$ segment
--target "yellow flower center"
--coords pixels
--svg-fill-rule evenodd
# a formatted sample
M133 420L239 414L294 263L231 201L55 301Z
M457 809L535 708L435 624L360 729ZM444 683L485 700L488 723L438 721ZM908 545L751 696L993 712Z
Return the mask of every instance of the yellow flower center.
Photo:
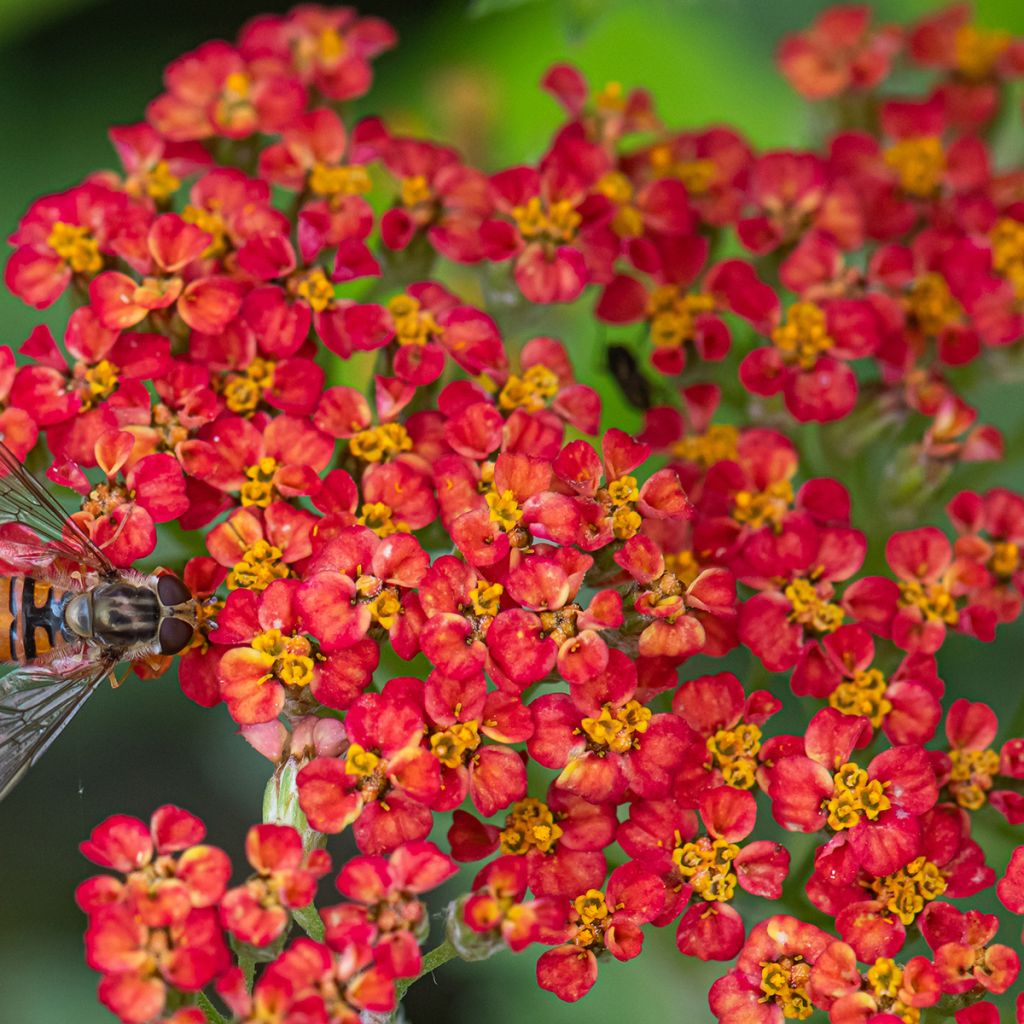
M556 823L554 815L545 803L534 798L526 798L513 804L506 815L505 827L499 835L502 853L521 855L535 848L544 854L550 852L563 833L563 829Z
M269 456L264 456L255 464L246 468L245 473L248 481L241 486L240 495L241 504L246 507L254 506L264 508L268 507L274 496L273 478L277 471L278 465L277 461Z
M337 63L347 53L347 46L344 36L331 25L321 30L317 39L317 54L323 64L330 66Z
M307 301L311 308L318 313L327 309L335 299L335 291L334 287L321 269L316 268L303 276L294 287L295 293Z
M949 788L958 804L968 810L977 810L986 802L988 790L993 786L992 777L999 773L1000 757L998 752L992 749L976 750L966 750L955 748L950 751L952 766Z
M366 526L380 537L387 537L394 533L408 531L408 524L393 519L393 511L386 503L380 502L362 504L361 514L357 519L357 523Z
M328 165L317 161L309 173L309 187L315 194L326 196L359 195L368 193L373 186L366 167L360 164L336 166Z
M693 159L685 161L678 161L673 164L671 170L672 175L680 180L691 195L698 195L708 193L718 179L718 167L712 159Z
M664 557L666 572L677 578L687 588L697 577L703 569L694 554L691 550L682 550L682 551L666 553Z
M276 367L276 362L257 357L249 365L243 374L233 374L227 378L223 386L223 393L227 407L233 412L240 415L252 414L258 408L265 392L273 385Z
M623 507L615 510L611 518L613 532L615 537L620 540L627 540L638 533L643 521L641 515L631 508Z
M915 280L907 300L910 312L924 334L937 335L945 328L960 321L963 315L963 308L952 295L945 278L940 273L930 272L920 276Z
M813 368L822 354L835 346L834 340L827 333L826 314L820 306L811 302L795 302L787 312L786 321L772 331L772 340L787 364L795 364L806 370Z
M499 525L506 532L514 529L522 518L523 513L516 499L513 491L507 490L500 492L493 490L484 495L489 509L489 519Z
M929 197L937 191L946 167L946 158L942 143L937 135L909 137L896 142L886 150L884 155L885 163L896 172L902 189L909 194L922 198Z
M1024 222L1008 218L1000 218L990 233L994 269L1010 281L1013 287L1015 296L1019 299L1024 298Z
M1020 548L1016 543L1007 541L993 544L993 552L988 562L989 569L996 575L1004 579L1012 577L1020 567Z
M557 376L542 364L536 364L528 369L522 376L510 375L498 397L500 407L506 411L521 407L532 412L544 408L549 400L555 396L560 388Z
M403 425L398 423L389 423L364 430L349 439L349 451L356 457L366 462L374 463L384 461L406 451L410 451L413 447L411 438Z
M616 209L611 222L613 230L622 237L639 237L643 232L643 219L639 209L632 203L634 191L630 179L624 174L618 171L612 171L605 174L596 184L595 189L605 196L615 205Z
M673 455L683 460L697 463L706 468L720 461L731 460L737 457L739 432L736 427L730 424L714 424L704 433L684 437L673 443L670 450Z
M88 391L83 397L83 408L88 409L111 395L119 384L118 369L114 364L104 358L100 361L84 370L84 378Z
M844 680L829 696L829 705L845 714L862 716L870 720L874 728L879 728L887 715L893 710L893 704L886 698L887 682L884 676L879 670L873 668L865 671L857 672L852 679Z
M964 77L975 80L981 80L991 76L999 59L1012 43L1012 36L1008 31L987 29L972 25L963 25L956 32L954 43L955 62L957 69Z
M781 524L783 517L790 511L793 500L793 490L789 480L781 480L771 483L763 492L739 491L733 497L732 518L737 522L758 529L768 524L777 529Z
M86 227L58 221L53 224L47 243L57 254L75 273L94 274L102 269L103 259L99 251L98 244Z
M732 729L719 730L707 739L706 745L723 777L726 784L734 788L749 789L756 783L757 755L761 747L762 734L759 727L751 723L739 723Z
M672 854L672 859L682 875L700 897L710 902L722 902L730 900L735 893L738 878L732 868L732 862L740 851L740 847L721 838L715 839L705 836L676 848Z
M501 597L505 588L498 582L491 584L482 578L469 593L472 608L475 614L479 616L494 617L499 610Z
M581 722L581 731L586 734L595 747L620 753L624 753L639 745L638 735L647 731L652 712L635 700L630 700L624 706L613 712L610 704L605 704L597 718L584 717Z
M955 599L946 586L938 582L927 584L914 580L899 582L900 604L907 607L917 607L927 620L944 622L949 625L956 625L959 617Z
M212 241L201 254L202 258L214 258L224 253L228 247L228 232L226 224L219 214L212 210L191 205L187 205L181 215L183 220L196 226L211 236Z
M805 1020L813 1014L814 1008L807 994L807 986L810 976L810 967L801 956L792 958L786 957L779 961L769 961L761 964L762 977L760 987L764 995L761 1002L774 1002L786 1019Z
M625 475L612 482L608 485L609 500L613 506L621 506L635 502L639 500L639 492L636 477Z
M837 831L853 828L860 822L862 815L871 821L877 820L880 814L891 807L891 803L885 793L886 783L869 779L867 772L854 763L846 762L833 777L834 795L822 805L828 810L828 824Z
M229 572L226 582L228 590L243 589L262 591L274 580L289 577L289 568L282 563L283 551L261 538L245 551L242 557Z
M248 98L251 86L251 77L243 71L236 71L229 74L225 79L223 86L223 93L226 99L244 100Z
M136 194L141 191L158 203L166 203L181 185L181 181L170 171L167 161L161 160L148 170L135 188L129 188L129 192Z
M433 734L430 738L431 750L442 764L450 768L455 768L464 762L467 755L475 751L480 744L479 724L477 720L456 723L447 729Z
M835 632L842 623L844 615L843 609L839 605L829 602L822 597L811 582L802 578L797 578L784 588L784 594L791 604L792 610L789 616L790 621L800 623L805 629L821 634Z
M939 867L922 855L889 876L872 880L870 887L889 912L898 916L904 925L910 925L927 904L942 895L947 887L947 882Z
M301 687L309 684L313 678L314 663L312 646L309 640L302 636L294 635L284 635L280 629L272 628L256 635L251 642L251 648L264 655L267 667L267 673L260 682L264 682L276 677L284 685Z
M525 205L513 207L512 214L521 235L528 241L543 240L554 242L566 242L571 241L582 219L581 215L575 210L571 200L561 200L545 205L539 196L532 196Z
M401 602L397 591L392 586L383 589L368 605L373 620L386 629L390 629L394 624L401 611Z
M380 762L380 757L372 752L367 750L357 743L352 742L349 746L346 755L345 774L363 777L372 776Z
M620 112L625 109L626 101L623 88L619 81L610 81L594 93L594 102L598 110L607 113Z
M386 306L394 322L397 341L401 345L414 345L423 346L443 332L430 312L422 308L421 304L416 298L404 293L391 298Z
M698 315L713 311L715 307L715 299L709 294L704 293L686 294L677 285L663 285L654 289L648 299L647 316L650 323L650 335L652 344L658 348L678 348L696 336L695 322Z
M400 186L400 198L403 205L407 207L413 207L422 203L433 201L434 195L427 178L423 174L402 178Z

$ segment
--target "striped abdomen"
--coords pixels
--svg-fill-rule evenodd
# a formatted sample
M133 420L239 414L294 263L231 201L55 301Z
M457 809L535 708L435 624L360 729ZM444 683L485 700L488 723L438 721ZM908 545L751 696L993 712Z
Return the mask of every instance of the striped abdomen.
M0 661L28 662L57 648L68 646L75 639L65 626L64 611L67 603L76 592L56 587L45 581L21 575L0 577Z

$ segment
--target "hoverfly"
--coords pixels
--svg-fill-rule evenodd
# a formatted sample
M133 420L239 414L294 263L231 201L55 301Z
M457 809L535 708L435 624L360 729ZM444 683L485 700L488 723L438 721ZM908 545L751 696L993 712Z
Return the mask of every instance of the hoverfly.
M190 644L196 620L195 602L188 588L174 575L152 576L117 567L0 441L0 663L16 663L16 667L0 680L0 800L6 795L40 757L100 684L120 662L154 661L158 656L177 654Z

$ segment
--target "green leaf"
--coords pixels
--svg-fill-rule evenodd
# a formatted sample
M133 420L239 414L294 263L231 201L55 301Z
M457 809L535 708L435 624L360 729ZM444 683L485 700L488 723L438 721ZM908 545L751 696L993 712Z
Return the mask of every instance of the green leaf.
M322 942L325 934L325 927L315 906L311 904L303 908L293 908L291 912L293 918L307 934L317 942Z
M203 1012L206 1017L208 1024L228 1024L227 1020L218 1012L204 992L199 992L198 995L197 1005Z

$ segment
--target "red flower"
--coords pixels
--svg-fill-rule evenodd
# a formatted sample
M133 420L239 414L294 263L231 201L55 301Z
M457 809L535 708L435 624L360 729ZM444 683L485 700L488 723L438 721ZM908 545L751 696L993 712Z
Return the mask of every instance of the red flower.
M808 896L817 907L836 920L837 929L862 960L869 961L880 956L894 956L906 943L907 930L920 916L923 910L939 897L970 897L992 885L996 873L986 865L984 851L971 837L968 814L948 803L937 805L921 818L922 843L920 856L890 874L880 878L865 869L852 845L839 839L822 849L807 885Z
M879 344L879 327L873 307L864 301L851 299L836 299L825 302L798 301L789 306L783 321L777 304L770 312L766 332L771 334L772 346L757 348L746 356L740 366L741 382L754 394L770 396L782 393L787 409L800 422L827 422L843 418L853 409L857 398L857 380L847 361L872 356Z
M1008 946L991 942L999 928L998 918L973 909L963 912L947 903L939 902L928 905L921 924L922 935L934 953L934 963L940 977L943 992L953 994L968 992L978 986L993 994L1000 994L1011 987L1019 974L1020 964L1018 954Z
M311 4L296 7L286 15L261 15L249 21L239 33L239 48L246 57L254 61L269 60L290 66L304 83L313 87L329 100L345 100L357 98L369 89L372 81L371 59L395 46L397 38L393 27L380 18L362 17L351 7L327 7Z
M362 1012L389 1014L394 1008L396 999L393 980L374 963L372 949L363 941L353 942L339 955L324 945L305 938L299 938L291 943L264 971L257 980L250 996L241 969L233 968L218 981L217 990L242 1024L263 1024L267 1021L282 1022L304 1019L324 1024L359 1024Z
M240 588L260 592L275 580L286 578L291 574L290 566L307 559L312 551L312 531L318 519L306 510L296 508L282 501L274 501L260 514L240 507L226 520L214 528L206 537L207 548L216 562L230 570L226 583L228 591Z
M812 968L831 942L831 937L814 926L785 915L774 915L754 927L740 953L736 966L712 986L709 996L711 1010L721 1024L781 1024L786 1019L808 1017L812 1011L808 989Z
M214 908L195 908L184 917L157 928L147 927L128 904L113 904L93 912L85 935L86 961L90 967L102 973L98 988L99 1000L126 1024L144 1024L162 1012L168 997L168 988L190 993L202 990L231 963Z
M691 806L696 806L696 799L707 789L724 784L740 790L750 790L759 780L759 755L762 745L762 725L782 708L781 702L762 689L745 696L742 683L733 673L722 672L696 678L683 683L673 696L672 708L703 740L703 748L695 744L690 749L685 765L677 777L676 796Z
M654 919L664 903L664 887L656 875L637 863L629 863L612 870L605 891L591 889L573 899L571 918L563 944L542 954L537 964L537 984L568 1002L575 1002L586 994L597 980L598 955L608 952L622 962L640 955L643 942L642 925Z
M640 656L664 656L681 659L704 651L709 654L724 654L734 643L729 631L735 616L735 580L728 570L717 567L703 569L687 587L672 571L667 571L664 557L656 544L645 536L631 537L614 558L639 585L633 608L643 617L653 620L643 628L639 640Z
M377 967L388 976L394 978L412 978L420 973L422 963L419 942L425 939L429 924L426 905L418 897L440 885L457 871L457 865L430 842L410 842L397 847L387 859L380 856L360 856L350 859L337 875L336 885L340 893L352 902L325 908L322 913L326 929L325 942L342 954L353 940L360 941L367 933Z
M887 957L877 958L863 975L857 966L857 955L851 947L841 942L833 942L816 961L812 970L809 991L815 1006L829 1011L829 1020L837 1023L855 1019L882 1024L890 1020L919 1016L921 1008L932 1006L940 999L942 991L938 973L934 965L924 956L913 957L904 967Z
M240 941L265 947L283 934L290 922L288 909L308 906L314 898L318 879L330 870L330 856L325 850L315 849L306 854L303 849L302 837L293 827L284 825L264 824L251 827L246 836L246 855L255 872L247 882L228 891L220 901L220 915L223 926Z
M455 810L448 838L455 860L465 861L481 859L498 850L503 854L521 857L526 861L529 888L538 895L556 895L569 897L582 890L599 886L605 878L607 867L603 850L615 840L617 822L613 805L592 804L551 784L545 801L527 796L513 804L506 815L503 828L483 823L464 811Z
M290 498L315 493L320 487L320 475L330 461L334 447L333 442L304 419L281 414L267 422L262 431L253 421L226 415L200 429L195 438L177 446L186 473L220 490L238 493L242 506L266 509L277 498Z
M958 493L947 506L948 515L959 533L954 546L956 557L983 565L989 573L989 582L972 595L978 603L993 608L1000 623L1013 621L1020 613L1024 575L1021 564L1021 548L1024 543L1024 497L1003 488L994 488L981 495L968 490Z
M200 819L173 805L164 805L154 812L148 826L139 819L125 815L112 816L93 829L89 840L80 845L81 852L92 861L126 875L123 882L107 875L94 877L82 883L75 892L79 907L91 915L112 907L126 909L129 921L133 917L147 928L160 929L184 921L194 909L214 907L223 896L232 869L227 855L219 848L202 844L206 829ZM123 921L123 916L110 919L115 922Z
M899 579L898 583L882 577L867 577L852 584L844 596L844 606L860 621L874 632L889 638L904 650L934 653L945 640L947 625L987 641L994 639L995 613L989 608L973 603L973 592L987 583L988 575L983 568L964 558L954 558L953 549L945 535L935 527L923 527L893 534L886 543L886 557L890 567Z
M422 713L409 698L397 695L363 694L349 709L344 723L350 741L344 758L317 758L300 770L297 781L300 805L315 830L334 834L353 824L356 843L363 852L373 854L388 852L406 842L424 839L433 824L430 806L437 798L440 787L440 763L423 744L425 722Z
M482 172L464 164L455 150L426 140L385 135L378 143L384 165L397 180L398 192L395 205L383 214L380 221L381 240L391 250L404 250L424 235L438 253L456 262L471 263L481 260L484 254L480 226L492 209L490 182Z
M774 819L790 830L816 832L827 826L837 833L848 833L847 839L864 866L876 876L888 875L920 854L922 838L920 816L936 804L939 789L929 758L921 746L902 746L885 751L874 758L866 770L849 760L855 747L867 743L871 729L864 719L848 716L828 707L817 713L806 730L805 754L782 756L770 774L769 791Z
M423 581L430 558L414 537L407 533L392 533L383 539L365 526L354 525L342 528L332 535L320 532L312 557L304 568L304 579L297 595L298 606L310 631L318 637L325 652L331 654L365 644L364 638L372 631L374 636L387 633L396 650L408 660L418 651L416 607L412 603L412 591Z
M537 169L523 166L501 172L490 179L496 212L504 216L486 221L481 228L486 259L500 261L515 257L514 275L521 292L532 303L568 302L576 299L591 280L608 280L612 261L619 250L619 240L606 221L610 203L599 204L602 215L589 220L584 201L606 166L606 159L597 148L577 138L558 140Z
M528 867L522 859L512 856L503 856L490 863L480 871L474 880L471 893L461 907L462 918L470 929L477 934L501 939L514 953L520 951L533 942L551 944L561 940L566 923L566 908L564 899L548 896L526 901Z
M652 365L662 373L681 374L686 367L688 350L692 348L702 360L717 361L727 356L731 343L730 330L720 315L725 307L715 289L717 267L710 268L699 286L695 281L706 261L709 244L697 235L671 235L657 239L652 243L656 256L654 275L657 285L649 291L636 279L620 273L604 289L595 312L598 318L613 324L628 323L643 319L649 323Z
M435 672L430 674L425 685L419 680L409 677L390 680L383 689L384 696L403 699L424 709L426 742L441 767L441 785L432 809L442 812L452 810L462 804L467 794L481 814L488 816L525 796L527 785L526 767L520 755L506 744L525 741L534 730L530 714L515 697L501 691L486 692L486 684L482 675L466 680L454 680ZM484 737L498 741L494 744L483 744Z
M962 131L969 132L981 130L996 116L1004 82L1020 77L1024 68L1024 45L1005 31L983 27L973 23L971 8L966 4L954 4L915 23L908 34L908 49L913 60L920 65L945 71L946 75L938 89L951 122Z
M302 704L306 687L315 699L328 707L345 708L353 703L370 680L379 656L375 645L367 641L353 648L345 659L323 657L316 642L308 637L300 622L299 581L277 579L258 595L251 590L237 590L230 594L223 610L218 615L218 626L211 639L219 645L233 645L221 657L217 669L222 697L235 721L245 725L271 721L280 714L287 699Z
M859 715L869 720L873 728L880 728L893 744L925 743L931 738L942 716L941 699L944 693L944 685L937 675L935 657L929 654L919 653L907 655L888 679L874 664L875 646L867 630L859 625L843 625L835 632L823 637L815 655L800 675L798 684L794 674L794 693L826 699L832 707L849 715Z
M285 128L306 106L307 91L291 70L271 60L249 62L234 46L218 41L207 43L175 60L165 69L164 82L168 90L149 103L146 113L147 120L165 138L178 142L207 139L216 136L242 140L256 132L271 133Z
M821 13L807 30L785 36L778 50L777 59L782 73L799 93L807 99L819 100L841 95L846 92L871 90L888 76L892 62L902 46L902 31L896 26L886 25L870 29L871 10L868 5L837 5Z
M671 714L655 714L634 699L637 683L635 667L623 653L611 650L607 669L599 675L570 684L570 694L547 694L530 703L536 729L526 744L531 757L542 765L561 770L557 785L592 802L620 802L628 789L643 797L657 797L667 794L674 770L682 760L688 731L682 720Z
M113 258L112 242L146 213L142 208L133 207L127 196L101 185L87 183L61 193L43 197L32 204L8 240L16 250L9 260L5 272L5 282L10 291L27 303L39 309L47 308L61 295L73 280L86 284L103 269L108 258Z

